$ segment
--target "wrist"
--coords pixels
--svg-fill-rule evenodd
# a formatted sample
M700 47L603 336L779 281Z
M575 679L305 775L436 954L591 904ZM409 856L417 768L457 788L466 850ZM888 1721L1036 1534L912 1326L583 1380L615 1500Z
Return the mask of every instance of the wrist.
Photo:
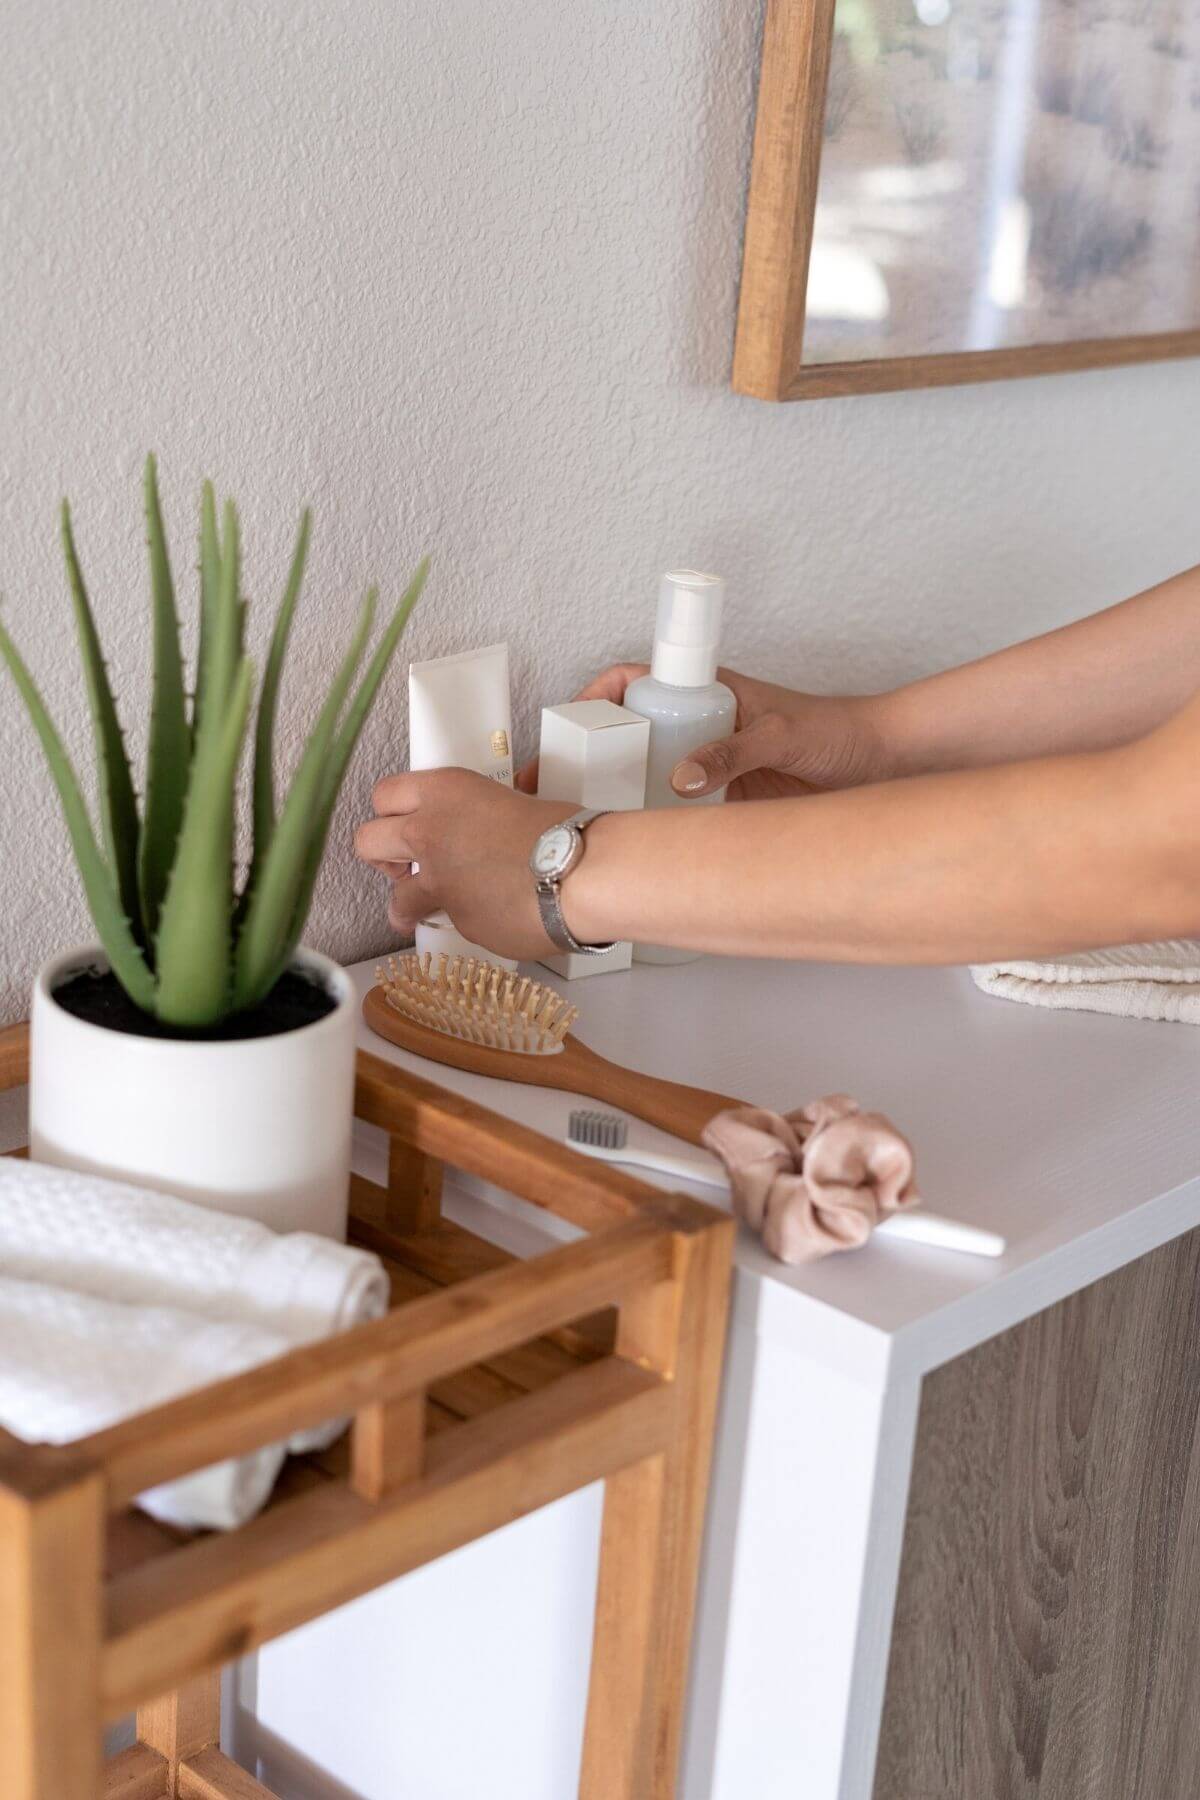
M851 708L854 741L859 746L858 759L860 773L850 786L891 780L907 773L911 752L908 740L909 725L906 708L901 699L903 689L848 698L846 704Z
M607 919L612 915L606 892L609 885L606 864L611 862L614 831L622 823L622 815L607 813L593 820L586 829L584 853L579 863L569 872L560 885L559 902L563 918L571 934L582 944L607 944L619 938L619 932L608 927Z
M877 769L876 780L892 780L933 772L951 765L938 755L930 734L930 707L928 699L922 694L923 683L917 682L859 699L860 721L864 732L873 745Z

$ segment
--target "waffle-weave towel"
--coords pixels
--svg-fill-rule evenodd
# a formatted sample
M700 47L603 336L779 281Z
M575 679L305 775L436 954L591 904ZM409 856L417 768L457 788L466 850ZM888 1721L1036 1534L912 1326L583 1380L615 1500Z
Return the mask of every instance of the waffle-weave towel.
M1140 1019L1200 1024L1200 941L1172 940L1157 943L1120 946L1042 960L1008 960L972 968L973 979L985 992L1004 998L1046 1007L1082 1010Z

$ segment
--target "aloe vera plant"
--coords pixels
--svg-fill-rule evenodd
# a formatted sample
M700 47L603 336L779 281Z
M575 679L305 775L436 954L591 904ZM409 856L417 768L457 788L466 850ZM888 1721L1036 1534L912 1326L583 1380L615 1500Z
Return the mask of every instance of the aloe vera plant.
M137 1007L180 1029L203 1029L263 1001L289 965L303 932L338 793L368 713L426 578L427 561L422 561L356 683L375 620L377 590L367 592L349 646L324 700L281 806L276 810L274 731L281 675L304 572L311 524L305 509L272 638L258 701L253 764L253 853L240 887L235 872L234 847L238 774L253 707L254 666L245 653L239 522L233 502L226 502L220 523L211 482L203 488L200 533L200 620L194 689L189 702L170 559L160 505L155 460L150 456L144 482L152 600L153 690L144 799L140 810L124 739L75 545L68 503L62 505L62 539L94 735L99 797L99 836L63 741L12 638L0 622L0 649L40 740L60 801L94 925L117 980Z

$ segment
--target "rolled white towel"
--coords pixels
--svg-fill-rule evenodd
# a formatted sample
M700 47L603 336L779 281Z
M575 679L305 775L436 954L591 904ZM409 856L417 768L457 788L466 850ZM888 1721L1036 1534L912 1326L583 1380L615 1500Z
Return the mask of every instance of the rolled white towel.
M286 1338L247 1322L207 1320L172 1308L127 1305L39 1282L0 1276L0 1426L29 1442L63 1443L89 1434L180 1395L284 1354L293 1346ZM137 1503L160 1521L183 1528L233 1529L254 1515L268 1498L284 1458L286 1447L277 1444L216 1464L144 1493Z
M994 996L1050 1008L1080 1010L1141 1019L1200 1024L1200 941L1173 940L1087 951L1052 959L1011 960L973 967L971 973L977 985Z
M146 1189L47 1164L0 1157L0 1273L49 1283L112 1300L177 1308L215 1319L256 1323L299 1344L383 1315L388 1305L387 1275L376 1256L310 1233L275 1234L263 1224Z

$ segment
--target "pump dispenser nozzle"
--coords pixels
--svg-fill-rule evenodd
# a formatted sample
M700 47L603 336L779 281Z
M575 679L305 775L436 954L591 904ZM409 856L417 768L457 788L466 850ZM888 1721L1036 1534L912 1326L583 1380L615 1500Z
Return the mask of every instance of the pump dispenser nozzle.
M675 570L663 575L660 590L651 670L652 678L676 687L705 687L715 680L723 609L724 583L721 577L692 570Z
M671 774L679 762L701 746L726 737L735 727L737 704L733 691L715 679L725 583L718 576L685 569L668 572L661 581L651 673L632 682L625 693L624 707L651 722L644 803L648 809L686 805L689 810L723 800L723 788L690 799L681 795L672 787ZM640 943L633 948L635 962L678 963L695 960L695 952Z

